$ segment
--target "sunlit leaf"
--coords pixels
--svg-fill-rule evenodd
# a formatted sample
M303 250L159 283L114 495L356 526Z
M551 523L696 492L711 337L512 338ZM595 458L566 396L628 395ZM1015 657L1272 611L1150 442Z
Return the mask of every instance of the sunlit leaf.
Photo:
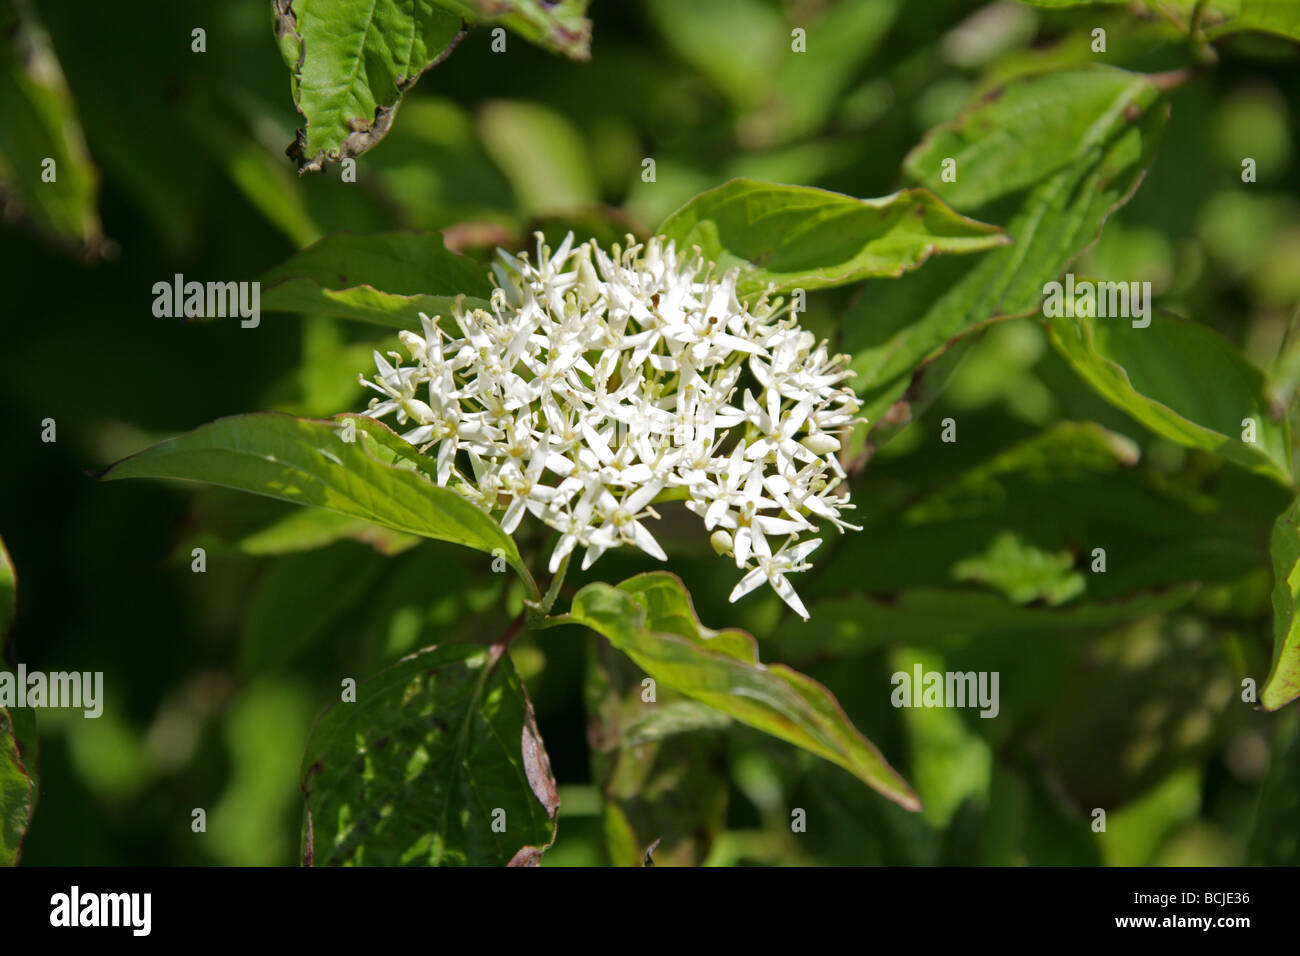
M985 203L965 210L1004 224L1015 244L980 257L974 264L944 259L893 283L873 283L844 321L846 350L853 354L854 386L865 400L864 415L877 425L872 441L879 443L890 429L878 427L889 412L889 427L907 423L924 391L923 371L958 340L989 322L1031 314L1039 309L1045 283L1053 280L1093 242L1110 214L1128 200L1146 173L1168 115L1168 105L1152 98L1148 80L1118 71L1081 71L1102 79L1120 73L1118 99L1097 99L1090 114L1074 114L1073 142L1053 148L1060 168L1036 176L1013 156L1000 158L990 150L982 161L1001 164L1018 177L1022 192L1010 195L995 181L967 188L961 182L935 185L941 197L950 189ZM985 130L1004 153L1015 153L1018 137L1037 135L1044 118L1030 109L1022 126ZM1003 96L1016 98L1019 84L1039 84L1037 77L1013 81ZM964 124L958 119L956 129L971 138L981 123ZM910 165L915 174L923 164L915 157L929 154L930 146L921 146ZM978 102L968 109L978 115L988 106Z
M1095 67L1052 71L1022 78L986 92L950 123L934 128L904 160L904 170L911 180L931 189L956 208L970 210L1038 183L1059 170L1083 160L1092 148L1147 112L1159 97L1159 90L1148 76L1099 65Z
M282 56L290 71L293 100L307 122L291 149L301 170L320 170L326 163L360 155L380 141L390 128L402 97L425 71L447 57L463 35L462 17L428 0L297 0L273 0L274 25Z
M554 838L558 793L527 697L504 647L463 644L431 649L408 657L356 687L356 701L338 703L321 718L303 759L302 782L306 803L303 844L304 864L319 865L535 865Z
M1231 342L1209 328L1164 312L1155 314L1146 328L1135 328L1130 320L1065 314L1047 319L1053 343L1079 374L1107 400L1161 436L1185 446L1207 450L1290 485L1290 439L1285 420L1274 422L1263 372L1251 364Z
M850 722L831 693L824 686L781 664L761 665L752 636L737 630L713 631L700 625L685 588L677 577L664 571L636 576L615 587L601 583L589 584L576 594L567 620L590 627L608 639L656 681L745 723L836 763L890 799L911 810L920 809L920 802L909 786Z
M1300 596L1300 502L1292 504L1278 519L1274 527L1271 541L1274 587L1272 598L1274 621L1274 644L1271 670L1261 690L1260 701L1266 710L1275 710L1300 697L1300 620L1296 606Z
M299 419L274 412L223 418L115 463L101 477L106 480L129 478L167 478L207 482L304 505L319 507L406 533L452 542L489 553L497 552L527 578L513 540L501 531L496 522L460 495L436 485L411 467L394 465L394 452L404 451L410 460L419 456L381 423L357 416L355 441L345 441L341 422Z
M933 254L981 252L1006 243L1009 239L996 227L959 216L926 190L908 190L877 199L860 199L820 189L737 179L695 197L665 220L658 232L686 249L699 246L705 258L722 269L741 268L740 290L754 293L772 284L777 291L831 287L870 277L897 276L921 264Z

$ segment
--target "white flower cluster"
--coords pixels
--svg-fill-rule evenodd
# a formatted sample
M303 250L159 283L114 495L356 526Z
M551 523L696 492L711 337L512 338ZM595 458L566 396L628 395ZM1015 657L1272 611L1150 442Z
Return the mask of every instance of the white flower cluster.
M553 255L538 235L538 262L500 252L490 310L459 310L452 330L422 314L422 333L400 333L413 365L375 353L378 376L364 383L381 393L366 413L375 418L394 413L405 440L436 457L437 482L463 493L487 511L502 510L501 526L511 534L527 511L561 534L549 561L552 573L580 545L585 569L608 549L630 544L663 561L666 555L646 525L657 501L678 500L702 518L714 548L747 571L729 597L733 602L766 581L804 619L808 614L785 575L809 568L806 558L822 541L807 535L824 519L844 531L847 484L836 455L861 406L853 391L845 386L847 356L833 355L766 293L747 309L736 293L737 271L720 275L697 254L688 258L658 238L606 254L593 241L575 246L571 234Z

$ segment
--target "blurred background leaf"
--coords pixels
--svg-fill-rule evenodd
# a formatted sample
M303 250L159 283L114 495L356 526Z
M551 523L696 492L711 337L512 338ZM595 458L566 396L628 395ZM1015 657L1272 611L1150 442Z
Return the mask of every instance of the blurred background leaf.
M853 355L877 432L852 484L862 535L828 540L821 568L797 584L815 616L806 626L763 597L727 604L735 574L700 540L691 516L665 506L662 537L704 620L757 633L765 661L790 663L821 682L925 797L926 815L895 808L839 768L737 723L647 740L647 759L602 778L582 698L593 637L557 631L519 637L509 654L533 702L563 800L548 865L599 864L663 836L656 862L787 864L1295 863L1289 718L1240 699L1243 679L1262 685L1273 655L1269 533L1294 496L1279 484L1152 432L1090 389L1034 320L1043 283L1069 269L1099 280L1152 282L1156 307L1191 317L1269 374L1268 410L1293 414L1282 352L1300 297L1296 44L1281 34L1204 24L1218 58L1211 66L1187 40L1194 2L1058 7L975 0L593 4L592 60L578 63L510 35L502 55L482 25L405 97L389 135L358 160L354 183L337 172L300 178L282 151L300 125L265 6L162 3L130 18L132 43L111 44L127 15L117 8L47 4L39 10L82 129L88 205L121 252L89 268L6 224L0 235L6 290L0 351L0 528L24 578L10 654L32 668L106 671L108 703L99 722L57 709L41 713L40 803L22 849L25 864L296 863L302 813L296 768L315 715L337 697L342 676L365 677L421 648L499 632L522 607L523 585L454 545L382 537L351 519L320 526L289 505L210 487L91 482L84 474L218 416L275 408L313 418L362 409L370 351L395 348L394 327L337 320L319 299L242 330L236 322L179 323L150 314L154 282L254 279L324 236L431 229L479 265L497 244L519 252L540 228L553 246L570 227L608 243L647 233L694 196L739 176L876 197L919 182L904 159L983 102L990 109L1062 70L1119 76L1196 73L1086 148L1087 120L1049 144L1058 169L1039 176L1014 153L983 155L1021 173L984 181L1019 189L975 207L979 164L933 186L959 213L1005 228L1017 244L967 257L937 257L906 277L811 293L801 323ZM892 709L890 673L921 659L936 668L1001 672L1001 715ZM1048 584L1083 579L1084 592L1051 606L1052 585L1021 605L987 581L953 575L1010 532L1028 555L1073 557ZM273 592L298 567L338 583L291 636ZM999 126L1030 138L1079 116L1064 108ZM696 828L674 830L673 793L692 786L701 794ZM257 674L242 665L254 606L270 658ZM612 581L650 570L651 563L611 552L595 570ZM35 128L4 109L0 142L36 148ZM518 540L526 562L550 548L526 523ZM1106 800L1109 833L1092 832L1091 799ZM205 543L207 571L191 571L191 548ZM207 833L191 830L193 808L209 809ZM372 582L362 600L350 600L352 575ZM39 441L44 419L57 421L58 442ZM1092 571L1094 547L1106 548L1106 573ZM630 823L606 838L613 807ZM707 762L708 776L683 778L682 767ZM807 832L791 831L793 810L807 811ZM206 29L206 53L191 50L194 28ZM1095 28L1106 29L1107 52L1093 53ZM443 294L429 281L402 293ZM1099 738L1076 754L1073 734Z
M720 731L731 723L724 714L656 685L626 657L604 641L593 640L585 692L588 709L588 739L593 759L593 778L603 784L604 831L609 863L621 866L643 866L648 853L655 865L698 865L704 861L725 824L729 790L726 739Z
M90 259L103 253L103 240L97 207L98 173L90 160L73 99L48 36L28 0L5 0L0 6L0 34L3 44L3 68L0 72L0 111L6 118L0 126L0 183L6 218L26 218L39 233Z

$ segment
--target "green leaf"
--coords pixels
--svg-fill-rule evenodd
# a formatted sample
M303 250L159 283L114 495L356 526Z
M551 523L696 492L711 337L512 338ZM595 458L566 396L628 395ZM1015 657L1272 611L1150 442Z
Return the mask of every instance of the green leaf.
M657 0L645 7L645 15L661 35L670 51L717 87L742 112L738 124L738 135L749 148L787 142L820 131L852 81L860 76L904 6L899 0L849 0L799 9L796 17L787 24L780 8L763 0L713 0L705 5L692 0ZM804 29L807 54L792 54L791 26Z
M383 149L367 156L365 171L379 189L400 205L403 218L412 228L447 230L459 229L462 247L508 245L514 204L508 182L483 150L469 107L447 99L421 96L403 104L401 120L386 139ZM371 197L362 197L365 202L373 204Z
M934 128L904 160L903 169L911 180L932 190L957 209L972 209L1034 185L1054 173L1083 159L1094 146L1112 136L1121 126L1149 110L1161 93L1147 76L1101 65L1041 73L988 91L950 123ZM945 182L945 171L956 180Z
M1260 796L1246 861L1250 865L1293 866L1300 862L1300 715L1291 712L1290 719L1280 719L1274 736L1269 773Z
M122 9L113 5L40 3L41 16L49 22L70 87L75 91L80 120L96 162L114 184L114 194L131 204L123 208L123 228L133 227L142 213L160 241L182 258L194 253L199 232L210 237L210 202L220 202L224 192L214 186L220 171L213 157L189 130L207 111L202 101L241 99L261 75L263 46L243 61L237 43L216 21L198 24L191 10L178 5L154 5L147 16L131 19L129 43L105 43L105 38L123 30ZM209 54L191 52L191 30L199 25L208 29ZM170 265L156 272L159 278L171 272ZM210 97L206 91L214 86L221 91Z
M22 843L30 823L35 801L35 786L32 775L26 767L18 741L18 732L14 725L13 710L0 706L0 866L15 866L21 855Z
M1079 134L1090 142L1074 162L1040 179L1025 194L1009 196L980 209L983 217L1005 222L1015 244L983 256L973 265L944 259L922 272L884 285L872 284L844 321L844 348L853 355L854 387L864 399L863 415L876 424L897 404L890 417L890 424L910 421L915 396L911 393L921 372L960 339L989 322L1031 314L1039 309L1045 283L1054 279L1093 242L1110 214L1129 199L1143 178L1168 115L1168 106L1158 100L1146 112L1125 110L1117 118L1100 103L1092 124L1079 124ZM1030 130L1012 126L1012 135L1029 135ZM1098 127L1103 114L1111 119L1109 126Z
M29 709L18 710L0 706L0 866L13 866L18 863L24 838L30 823L36 800L34 720ZM0 540L0 674L10 673L3 663L5 640L14 617L16 582L13 566L2 540Z
M705 4L687 0L660 0L645 7L645 15L664 38L665 44L676 56L705 75L741 109L757 105L771 86L771 70L783 48L789 50L789 35L779 11L768 4L751 0L718 0Z
M1300 304L1296 305L1277 353L1267 372L1269 401L1274 418L1295 412L1295 399L1300 388Z
M307 195L304 185L285 162L282 151L273 148L258 137L257 131L275 123L269 111L263 111L250 100L237 109L204 90L184 112L186 127L197 142L202 143L213 159L221 163L227 175L248 201L296 247L301 248L319 240L323 234L307 206Z
M910 742L913 758L913 778L925 802L924 817L938 828L946 828L954 815L967 800L986 805L992 779L993 759L992 749L984 737L970 728L957 708L905 707L899 712ZM923 672L946 672L945 660L931 650L919 651L900 646L888 654L889 669L894 673L912 674L915 666L919 664Z
M343 232L331 234L262 275L261 308L268 311L304 312L316 315L365 321L397 329L419 328L418 312L432 316L452 314L458 296L464 295L465 307L486 307L492 288L485 271L471 260L447 250L440 233L400 232L366 235Z
M892 509L861 534L846 535L799 590L812 611L812 625L790 625L792 631L811 635L823 627L817 610L823 598L874 595L899 616L864 615L860 629L868 635L904 628L909 616L922 615L905 628L913 641L929 626L935 633L978 634L979 627L1015 629L1034 626L1035 616L1046 630L1078 610L1081 615L1123 613L1123 602L1136 601L1129 614L1142 612L1141 596L1191 583L1229 583L1259 567L1263 559L1262 537L1287 495L1268 480L1230 471L1241 483L1234 485L1219 477L1222 490L1211 496L1173 486L1162 476L1137 465L1135 446L1095 424L1063 422L998 452L976 466ZM925 592L900 605L914 589L932 589L952 576L954 565L986 551L991 541L1008 531L1027 544L1046 553L1071 552L1087 586L1080 596L1054 609L1017 608L1001 597L973 592L945 603ZM1092 572L1097 547L1106 551L1106 573Z
M428 0L297 0L273 0L274 26L283 59L290 70L293 100L307 121L290 150L301 171L322 169L325 163L359 155L376 145L387 133L403 95L414 85L422 73L446 58L464 34L461 17Z
M17 208L41 232L90 259L99 253L103 239L97 209L98 176L89 156L71 94L51 42L28 0L0 0L0 117L0 186Z
M1074 570L1075 558L1068 550L1048 552L1026 543L1014 532L1006 531L994 538L985 552L964 559L953 566L953 576L960 581L976 581L996 589L1018 605L1041 599L1050 606L1056 606L1082 593L1086 588L1084 576Z
M358 341L349 341L347 325L337 319L316 314L302 315L301 332L301 359L296 368L287 370L271 388L279 401L264 410L282 411L305 417L324 417L334 414L338 409L362 406L367 389L357 376L359 370L367 369L373 364L373 351L384 354L401 348L399 335L364 336Z
M301 783L306 800L303 853L307 865L533 865L554 839L558 794L527 696L504 647L463 644L431 649L410 656L358 686L356 701L336 704L320 721L305 751Z
M519 207L526 216L540 216L570 212L595 204L599 196L588 148L577 128L562 114L542 104L526 102L494 101L484 105L478 116L478 129L484 149L509 180Z
M790 56L788 32L781 30L773 69L766 69L764 78L770 86L766 111L748 118L743 128L747 139L786 142L821 131L837 106L841 105L845 89L862 71L865 64L869 63L905 8L901 0L847 0L799 14L799 26L806 28L807 54ZM694 29L694 14L686 19L687 29Z
M1300 7L1292 0L1215 0L1207 5L1208 12L1203 22L1207 35L1214 38L1230 33L1250 30L1270 33L1293 39L1300 39Z
M585 15L591 0L466 0L433 0L439 5L462 16L471 23L500 23L533 44L576 60L589 60L592 29L592 23Z
M302 794L299 784L299 763L319 708L301 675L280 679L268 678L240 681L239 689L205 727L205 743L225 767L223 775L213 780L213 790L205 805L209 832L223 835L207 851L219 866L283 866L296 857L298 837L286 824L301 806ZM155 772L139 730L119 724L114 737L87 742L83 747L101 750L122 749L130 753L128 767L118 771L123 778L117 798L146 793Z
M1190 0L1143 0L1154 11L1167 16L1170 8L1178 11L1189 25L1198 6L1202 7L1202 27L1209 37L1213 38L1239 31L1255 30L1300 40L1300 7L1291 0ZM1129 0L1021 0L1031 5L1052 8L1122 4Z
M778 292L836 286L871 277L896 276L923 263L933 253L964 253L984 251L1009 241L999 228L959 216L926 190L906 190L878 199L860 199L820 189L737 179L695 197L666 219L657 231L684 248L699 246L705 258L723 269L741 267L741 293L757 293L772 283Z
M602 583L589 584L578 592L566 620L584 625L600 633L660 684L704 703L748 725L800 747L841 766L885 796L909 810L921 809L915 793L866 738L851 724L832 694L821 684L780 664L764 665L758 661L756 644L750 634L734 629L714 631L700 625L681 579L665 571L636 576L615 587Z
M381 423L358 415L349 418L356 423L356 442L343 441L340 421L307 420L274 412L225 417L120 461L103 472L102 479L165 478L207 482L295 503L320 507L406 533L452 542L489 553L497 552L528 581L532 581L513 542L491 517L454 492L437 486L413 468L393 463L399 454L404 462L422 458Z
M1144 793L1122 793L1121 798L1125 804L1107 817L1107 829L1098 834L1097 841L1101 844L1104 864L1113 867L1155 866L1155 855L1175 831L1193 824L1200 808L1204 785L1202 768L1184 759L1184 766L1168 775ZM1096 750L1087 753L1091 760L1106 759ZM1099 802L1097 806L1111 806L1116 798L1108 793L1110 800ZM1132 688L1133 692L1142 693L1140 688ZM1097 779L1106 776L1093 773Z
M1274 577L1272 600L1274 616L1274 645L1272 666L1261 693L1261 703L1265 710L1275 710L1300 697L1300 620L1297 616L1296 605L1300 595L1300 498L1278 518L1273 530L1270 547Z
M1285 420L1273 421L1264 373L1251 364L1233 344L1212 329L1159 311L1146 328L1134 328L1128 320L1066 315L1046 319L1053 343L1073 367L1102 397L1156 433L1183 446L1211 451L1254 471L1290 485L1290 439ZM1253 426L1254 441L1244 440L1243 434Z

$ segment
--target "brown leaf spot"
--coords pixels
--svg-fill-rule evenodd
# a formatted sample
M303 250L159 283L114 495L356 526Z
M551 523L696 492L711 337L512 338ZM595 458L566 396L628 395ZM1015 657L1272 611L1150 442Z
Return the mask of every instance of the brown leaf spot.
M536 724L533 709L530 701L526 701L525 717L521 737L521 751L526 775L531 788L545 809L549 818L555 819L559 805L559 797L556 782Z
M520 849L507 864L508 867L539 867L541 862L542 852L540 848L533 846L527 846Z

